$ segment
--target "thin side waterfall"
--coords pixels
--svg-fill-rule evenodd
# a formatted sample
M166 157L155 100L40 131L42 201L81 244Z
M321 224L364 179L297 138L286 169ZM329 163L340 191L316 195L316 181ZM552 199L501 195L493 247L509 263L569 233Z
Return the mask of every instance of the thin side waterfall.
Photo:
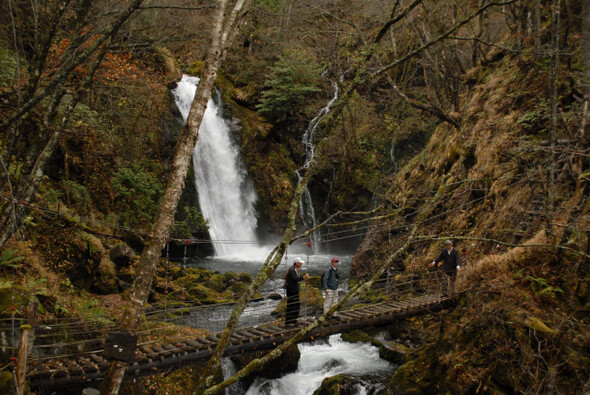
M248 177L239 153L239 147L231 137L231 125L222 115L221 96L217 93L216 102L210 99L200 127L198 141L193 152L193 161L200 208L209 225L209 232L214 245L216 256L223 257L239 256L244 257L250 253L257 254L258 242L256 234L257 218L255 207L257 197L253 183ZM184 75L173 92L176 104L186 122L199 81L198 77Z
M332 105L338 98L338 84L333 81L332 84L334 91L334 95L324 108L322 108L316 117L311 120L306 131L303 136L302 141L306 156L305 163L301 168L297 170L298 182L301 182L302 176L302 170L307 169L315 154L315 138L317 127L329 112ZM308 230L318 225L318 220L315 211L311 194L308 187L306 187L302 196L299 207L300 216L304 225ZM317 255L320 238L320 232L316 231L311 234L312 243L311 247L313 252Z

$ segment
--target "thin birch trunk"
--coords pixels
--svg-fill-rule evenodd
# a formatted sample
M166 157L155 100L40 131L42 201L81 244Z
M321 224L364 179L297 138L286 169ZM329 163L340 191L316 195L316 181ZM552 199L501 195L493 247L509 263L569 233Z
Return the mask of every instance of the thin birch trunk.
M198 137L198 132L211 92L216 77L228 45L235 34L235 28L241 21L242 12L250 4L250 0L239 0L227 18L226 11L228 0L220 0L214 15L211 42L206 58L203 73L185 126L180 133L176 146L169 180L152 229L139 260L134 281L126 308L120 323L123 330L129 332L133 332L138 328L143 310L147 300L162 248L169 235L169 229L172 224L178 201L182 192L192 153ZM112 360L110 364L101 387L101 394L117 394L122 383L128 362Z

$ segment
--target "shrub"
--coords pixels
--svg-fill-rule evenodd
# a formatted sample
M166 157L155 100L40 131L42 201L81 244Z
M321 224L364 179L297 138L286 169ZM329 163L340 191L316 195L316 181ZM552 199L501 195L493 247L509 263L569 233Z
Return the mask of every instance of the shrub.
M296 52L289 52L280 57L271 69L271 73L265 83L265 90L261 93L262 97L257 107L259 112L265 114L274 121L280 122L286 120L290 115L294 114L299 106L303 104L303 100L311 94L318 92L321 90L318 86L318 82L321 75L321 67L311 59L303 54Z
M134 226L147 224L151 222L157 213L159 202L164 190L162 183L153 176L137 165L120 168L113 176L113 186L117 195L116 200L116 207L119 211L119 215L126 226Z

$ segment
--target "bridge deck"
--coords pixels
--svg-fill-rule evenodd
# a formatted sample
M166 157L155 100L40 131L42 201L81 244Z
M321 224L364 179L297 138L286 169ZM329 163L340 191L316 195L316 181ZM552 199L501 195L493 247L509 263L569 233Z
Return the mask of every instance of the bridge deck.
M386 302L338 312L339 319L331 319L309 333L303 340L318 339L326 336L369 326L379 326L407 317L425 314L441 310L452 305L453 299L436 295L425 295L404 301ZM157 345L143 345L138 347L135 354L135 361L126 372L127 376L151 375L163 371L175 369L205 361L210 358L219 340L220 332L201 337L195 337L172 343ZM101 354L96 353L64 359L50 359L43 362L32 360L29 367L28 377L31 387L41 387L45 388L70 384L79 384L101 380L108 366L108 360ZM241 353L272 348L293 336L300 329L295 327L280 327L268 323L255 326L238 328L233 335L224 355L229 356ZM312 318L308 323L314 322Z

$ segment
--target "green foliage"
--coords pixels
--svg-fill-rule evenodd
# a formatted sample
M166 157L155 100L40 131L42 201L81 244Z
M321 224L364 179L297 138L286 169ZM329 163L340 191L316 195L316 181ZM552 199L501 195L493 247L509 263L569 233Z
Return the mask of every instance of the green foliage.
M13 84L17 67L17 62L15 57L12 51L8 49L4 41L0 39L0 86L10 86Z
M318 85L321 74L321 67L313 60L299 52L289 52L280 57L271 69L271 73L265 83L265 90L261 93L262 97L257 107L259 112L265 114L273 120L278 122L285 121L288 117L296 112L298 107L303 104L304 99L321 90Z
M542 278L535 278L527 274L526 279L531 281L530 287L535 293L535 295L540 296L548 296L551 298L555 298L557 293L563 294L563 290L559 287L555 287L549 284L546 279Z
M180 237L190 237L193 235L193 231L196 230L201 232L208 229L208 223L205 219L202 213L195 207L185 206L184 209L185 221L175 223L172 227L172 233Z
M13 249L8 248L2 252L0 256L0 266L2 266L12 268L18 268L18 267L17 263L21 262L26 258L18 256L18 251Z
M63 180L63 189L67 198L69 202L77 204L80 209L84 212L87 212L88 208L88 204L90 201L90 195L87 188L83 185L71 180Z
M269 12L277 12L282 10L284 6L285 5L283 0L256 0L255 3L257 5Z
M144 169L137 165L120 168L113 176L112 180L114 188L117 194L118 212L126 226L133 226L151 222L157 213L158 205L164 189L162 183Z

